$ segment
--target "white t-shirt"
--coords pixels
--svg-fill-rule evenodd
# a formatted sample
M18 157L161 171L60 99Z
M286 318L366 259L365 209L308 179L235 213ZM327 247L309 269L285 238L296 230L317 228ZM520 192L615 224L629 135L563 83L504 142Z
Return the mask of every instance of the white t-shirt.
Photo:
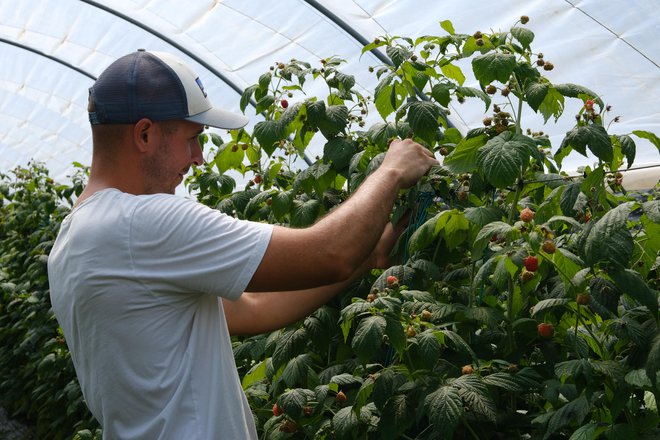
M255 424L238 376L220 297L234 299L240 296L260 263L270 239L273 225L237 220L193 201L167 194L135 196L111 189L96 193L76 207L64 221L49 258L48 269L53 310L63 330L87 405L103 427L104 439L241 439L257 439Z

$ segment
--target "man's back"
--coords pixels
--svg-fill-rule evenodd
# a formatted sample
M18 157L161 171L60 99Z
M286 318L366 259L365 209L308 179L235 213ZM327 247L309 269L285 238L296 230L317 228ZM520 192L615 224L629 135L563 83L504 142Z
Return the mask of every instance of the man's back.
M245 431L256 437L254 423L237 375L224 316L218 296L237 298L258 264L268 242L269 227L237 222L203 206L171 195L132 196L113 189L95 193L76 208L63 224L49 260L49 275L53 308L67 340L87 404L103 426L105 438L160 438L185 439L228 438L245 438Z

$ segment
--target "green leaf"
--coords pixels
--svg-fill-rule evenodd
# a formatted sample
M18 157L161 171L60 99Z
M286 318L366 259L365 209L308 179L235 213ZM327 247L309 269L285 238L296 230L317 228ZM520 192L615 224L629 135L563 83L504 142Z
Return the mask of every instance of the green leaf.
M284 412L292 417L297 418L301 416L303 409L307 404L307 403L315 398L314 392L312 390L301 388L297 388L295 389L287 390L278 397L277 401L277 405L282 408Z
M426 412L433 426L433 430L440 438L447 439L452 438L454 430L464 412L463 403L457 389L450 386L443 386L438 389L427 396L424 401Z
M304 227L313 224L321 212L322 205L318 200L314 199L306 200L295 199L293 202L293 208L291 212L291 226L296 227Z
M338 136L330 139L324 146L324 160L331 161L336 169L343 169L348 166L352 157L355 153L357 149L356 145L350 140L342 136Z
M432 143L435 139L439 124L440 109L436 104L430 101L415 101L409 104L408 121L415 134L429 143Z
M466 79L466 78L462 71L459 67L454 65L450 63L446 63L441 66L441 70L444 75L448 78L455 80L459 85L463 85Z
M358 417L352 409L353 408L349 406L342 408L336 412L332 419L332 426L334 429L337 439L353 439L358 431L359 429L359 421Z
M472 61L472 65L475 76L482 86L489 84L496 79L502 83L507 83L516 65L516 59L514 54L492 52L487 54L475 57Z
M512 392L518 393L527 391L527 388L517 381L516 382L515 376L509 373L501 372L488 375L483 380L486 385L497 387Z
M455 174L470 172L476 168L477 164L477 156L479 149L485 145L488 140L486 133L475 137L462 139L456 146L452 153L443 160L443 165Z
M305 353L297 356L290 360L282 373L281 377L288 387L292 387L298 384L302 385L306 384L306 380L311 364L311 353Z
M387 56L391 59L392 62L395 67L399 67L405 60L409 58L410 52L406 49L400 46L386 46L386 52Z
M385 331L391 345L401 356L406 348L406 343L407 339L402 326L400 322L397 317L394 317L389 314L385 316L386 322L386 329Z
M639 130L636 130L631 133L641 138L649 140L660 152L660 139L658 136L651 132Z
M495 221L484 226L479 232L473 244L473 259L480 258L483 251L493 236L505 238L514 231L513 226L501 221Z
M292 206L293 202L293 197L291 191L285 191L271 195L272 205L271 203L271 208L274 214L278 220L282 220L284 216L288 214Z
M590 422L580 427L575 431L574 431L569 440L593 440L595 437L596 431L598 427L597 423Z
M370 127L366 134L367 138L371 142L380 148L384 148L388 146L390 139L397 137L397 132L396 127L389 123L376 123Z
M303 349L307 341L307 335L304 328L298 328L300 329L290 330L284 333L277 341L274 353L272 357L273 367L276 369L285 364Z
M271 95L266 95L257 101L256 110L254 110L258 113L261 113L267 110L274 103L275 99L275 97Z
M533 306L533 311L531 312L531 316L535 316L541 312L557 307L562 307L568 304L570 300L566 298L552 298L546 299L540 301Z
M382 316L377 315L370 316L360 321L357 328L351 344L359 360L365 365L380 349L387 324L386 319Z
M449 20L444 20L439 23L442 29L449 33L451 35L455 35L455 30L451 21Z
M560 408L550 419L547 432L545 434L544 439L548 437L559 429L572 423L581 424L590 411L590 406L589 402L585 396L582 395L576 399L569 402Z
M452 89L454 88L453 85L446 83L437 83L432 87L431 94L432 98L440 104L446 107L450 104L451 98L450 94Z
M333 105L326 107L325 116L318 123L318 127L326 138L330 138L342 132L348 124L349 113L347 107L343 105Z
M579 98L583 97L585 101L588 99L594 100L601 108L604 107L604 103L598 96L596 93L585 87L579 85L568 83L563 84L555 84L554 87L556 90L564 96L574 98Z
M586 126L577 126L568 132L561 145L560 148L571 148L577 151L582 155L587 156L586 150L587 146L595 156L606 162L610 162L613 158L613 150L611 140L604 127L597 125L588 125Z
M493 207L483 206L478 207L469 207L464 210L464 215L466 219L480 228L484 226L489 223L496 221L501 220L503 214L499 208Z
M647 307L652 314L657 317L658 311L658 292L651 289L641 275L633 270L629 269L624 269L624 270L611 273L609 274L614 281L616 286L622 291L643 305Z
M646 363L645 372L646 370L647 377L649 377L654 387L658 387L656 371L660 371L660 333L658 333L650 344L650 348Z
M275 150L279 142L284 136L284 130L279 122L271 120L264 121L261 121L254 125L254 135L262 149L266 152L268 156L271 156Z
M399 394L393 396L387 400L382 412L378 427L383 439L386 440L399 440L401 435L411 426L415 418L415 406L410 403L409 398L405 395Z
M524 49L529 49L531 43L534 39L534 33L530 30L526 28L516 26L511 28L511 33L515 39L519 42Z
M427 247L437 238L438 234L436 230L436 224L441 217L447 213L447 211L442 211L418 227L413 233L408 242L408 249L410 254Z
M529 160L528 137L521 135L513 134L510 132L506 132L488 141L485 146L478 151L477 156L477 163L489 183L498 188L504 188L515 183L517 179L521 174L523 169L527 164Z
M544 116L544 123L546 123L551 116L554 116L556 122L562 114L564 109L564 98L554 87L550 86L545 96L538 109L538 111ZM594 151L594 154L599 154ZM594 145L600 145L599 143ZM610 149L611 151L611 144Z
M241 112L245 113L245 110L250 102L250 100L258 85L254 85L247 87L243 92L240 99L240 104L239 104Z
M460 87L456 87L456 92L466 97L476 97L480 99L484 102L486 109L487 110L491 103L491 99L489 95L483 91L479 89L470 87L462 87L458 86Z
M630 136L626 135L614 135L616 139L617 139L621 146L621 152L625 155L627 164L627 168L631 167L634 161L636 154L636 145L634 141Z
M584 250L584 259L586 264L593 265L597 262L603 260L608 260L622 266L626 266L632 255L634 245L634 241L630 232L627 228L627 220L632 210L633 202L626 202L607 212L591 229L586 240Z
M253 366L243 378L242 381L242 388L245 390L253 384L261 381L266 378L267 360L263 360Z

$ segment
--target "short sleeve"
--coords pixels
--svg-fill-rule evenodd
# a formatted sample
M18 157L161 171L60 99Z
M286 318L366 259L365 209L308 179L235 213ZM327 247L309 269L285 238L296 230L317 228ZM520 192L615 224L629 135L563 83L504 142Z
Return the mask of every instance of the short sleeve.
M242 294L259 265L268 246L272 232L273 226L268 224L239 220L194 201L175 196L164 195L144 196L133 212L130 226L129 249L136 277L146 281L161 293L206 293L235 300Z

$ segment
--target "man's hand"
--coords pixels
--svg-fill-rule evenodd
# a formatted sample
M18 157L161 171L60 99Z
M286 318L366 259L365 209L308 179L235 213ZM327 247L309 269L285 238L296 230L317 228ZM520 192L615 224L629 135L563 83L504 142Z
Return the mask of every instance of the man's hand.
M382 164L379 168L385 172L389 170L393 170L400 175L400 189L408 188L416 183L422 176L426 174L431 167L438 164L438 162L433 155L433 153L421 145L409 139L392 141L386 154Z

